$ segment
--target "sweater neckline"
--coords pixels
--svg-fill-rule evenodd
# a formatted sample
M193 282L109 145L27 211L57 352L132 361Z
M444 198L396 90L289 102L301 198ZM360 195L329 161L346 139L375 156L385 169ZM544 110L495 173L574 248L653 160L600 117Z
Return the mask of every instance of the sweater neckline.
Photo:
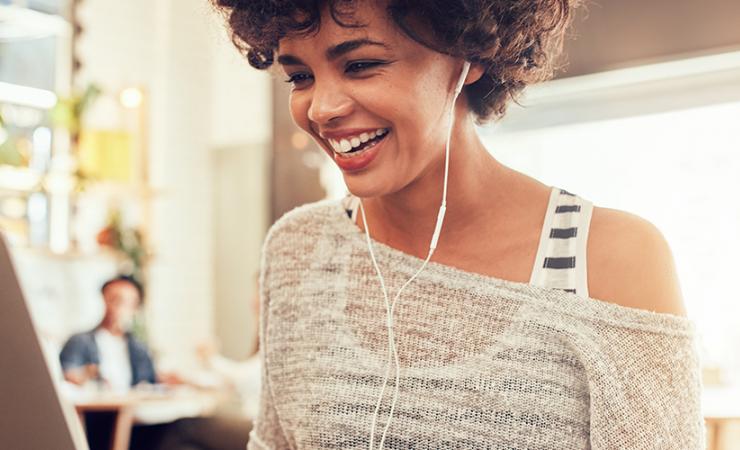
M545 288L528 283L513 281L463 269L436 261L432 258L427 264L425 271L433 271L435 275L452 277L469 285L483 284L528 294L533 298L549 297L569 313L584 317L588 316L618 325L629 323L644 325L650 328L657 326L681 334L692 334L696 331L694 324L688 317L624 306L604 300L555 289ZM366 233L349 218L340 200L333 202L332 213L337 215L340 230L367 251ZM376 252L392 259L400 261L411 267L418 268L423 264L423 259L376 240L371 235L370 240Z

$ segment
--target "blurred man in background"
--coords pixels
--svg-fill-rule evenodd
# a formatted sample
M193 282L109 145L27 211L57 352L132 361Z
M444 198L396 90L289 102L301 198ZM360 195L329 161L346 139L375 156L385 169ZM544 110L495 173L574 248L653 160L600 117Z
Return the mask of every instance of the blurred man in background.
M146 346L132 335L130 328L143 297L143 288L134 278L122 275L103 283L101 290L105 306L104 316L100 324L92 330L74 335L65 343L60 355L60 360L65 379L77 385L82 385L91 380L102 383L112 391L125 392L139 383L149 383L153 384L157 382L154 366Z
M96 383L97 390L125 393L140 384L183 384L182 379L175 374L158 376L146 345L131 334L131 327L143 297L143 288L134 278L121 275L105 282L101 288L105 309L104 315L99 325L92 330L74 335L67 340L60 354L60 360L65 380L80 386L90 383ZM131 436L131 450L244 450L252 423L244 418L214 416L206 417L183 418L169 423L135 426ZM87 434L91 450L109 448L113 417L93 413L85 418Z

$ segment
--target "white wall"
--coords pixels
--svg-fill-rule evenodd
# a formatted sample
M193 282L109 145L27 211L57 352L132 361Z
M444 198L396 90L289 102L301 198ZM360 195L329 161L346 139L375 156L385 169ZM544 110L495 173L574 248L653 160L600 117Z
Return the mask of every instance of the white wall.
M150 183L158 192L153 201L151 238L154 245L155 257L150 267L147 315L151 344L165 366L189 364L195 344L213 335L215 327L215 277L213 183L215 177L213 151L224 146L250 148L241 163L262 168L270 136L270 93L268 76L250 69L246 63L241 61L220 28L220 18L214 14L206 0L129 0L122 2L87 0L80 3L79 15L84 28L78 49L84 67L80 74L80 82L93 81L112 91L131 85L142 85L149 93L149 163ZM267 192L249 196L251 215L241 231L252 247L258 247L265 230ZM243 264L244 280L250 284L258 259L254 257ZM252 177L248 187L253 190L264 184L263 180ZM244 328L252 330L252 317L244 317ZM234 303L233 308L240 315L244 314L244 306ZM244 302L248 302L252 287L246 285ZM227 304L220 306L222 316L231 307Z
M262 240L268 224L269 193L269 156L271 140L272 102L270 76L250 67L245 58L236 51L218 17L211 30L212 64L211 90L211 130L212 206L213 220L212 225L214 308L215 336L221 344L221 351L227 356L240 359L249 355L256 346L257 322L252 305Z

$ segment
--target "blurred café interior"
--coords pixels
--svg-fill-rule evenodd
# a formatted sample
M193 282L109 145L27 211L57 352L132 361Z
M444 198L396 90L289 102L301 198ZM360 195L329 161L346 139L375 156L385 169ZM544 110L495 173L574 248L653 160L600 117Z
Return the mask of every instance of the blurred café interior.
M206 0L0 0L0 227L12 251L13 260L50 365L58 373L64 395L76 406L94 448L126 449L136 438L132 430L216 417L242 441L257 410L259 381L257 277L262 239L272 222L295 206L329 197L342 197L346 192L340 172L319 148L294 125L287 109L289 90L280 73L253 70L231 44L219 17ZM708 449L740 450L740 299L736 285L740 247L740 132L740 3L732 0L622 0L618 2L593 2L576 20L565 46L566 61L554 80L531 87L501 122L479 128L487 146L500 161L551 185L563 185L603 206L628 210L658 225L673 249L687 310L699 330ZM127 391L91 376L78 384L63 380L60 353L71 336L94 329L109 313L103 282L142 296L129 324L135 337L148 350L156 370L155 382L147 388Z

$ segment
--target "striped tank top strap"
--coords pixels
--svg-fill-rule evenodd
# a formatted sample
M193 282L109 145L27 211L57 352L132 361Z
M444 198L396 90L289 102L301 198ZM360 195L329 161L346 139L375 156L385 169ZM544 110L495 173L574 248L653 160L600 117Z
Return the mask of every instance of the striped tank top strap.
M356 222L356 219L359 208L360 198L355 196L351 194L349 194L342 199L342 205L349 218L354 222Z
M530 281L531 285L552 289L558 289L573 293L588 298L586 248L589 228L593 207L591 202L567 191L556 187L552 187L551 193Z

